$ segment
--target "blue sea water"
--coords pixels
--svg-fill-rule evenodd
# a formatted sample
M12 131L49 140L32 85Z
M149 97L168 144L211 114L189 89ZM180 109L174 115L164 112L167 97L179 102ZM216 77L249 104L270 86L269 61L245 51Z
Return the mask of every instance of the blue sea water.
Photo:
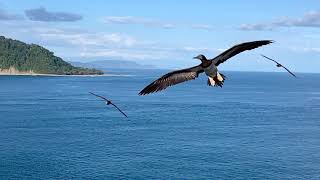
M286 73L225 72L227 79L223 88L212 88L207 86L205 77L169 88L163 92L145 96L137 96L138 92L150 82L161 75L165 71L135 71L130 73L136 76L120 77L103 76L99 77L41 77L19 76L0 76L0 179L320 179L320 74L298 74L297 80ZM113 108L105 105L98 99L88 93L90 91L109 97L128 114L129 118L125 118Z

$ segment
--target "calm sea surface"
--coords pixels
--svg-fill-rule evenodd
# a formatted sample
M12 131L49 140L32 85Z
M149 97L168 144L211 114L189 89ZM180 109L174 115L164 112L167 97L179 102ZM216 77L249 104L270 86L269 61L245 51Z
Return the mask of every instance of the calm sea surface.
M161 93L141 97L137 95L142 88L161 75L165 71L139 71L135 72L122 72L136 75L128 77L46 77L11 76L0 76L0 179L130 179L205 179L320 179L320 74L297 74L299 78L294 78L285 73L265 73L225 72L227 79L223 88L212 88L207 86L205 77L172 87ZM124 118L119 112L88 93L90 91L109 97L128 114L129 118Z

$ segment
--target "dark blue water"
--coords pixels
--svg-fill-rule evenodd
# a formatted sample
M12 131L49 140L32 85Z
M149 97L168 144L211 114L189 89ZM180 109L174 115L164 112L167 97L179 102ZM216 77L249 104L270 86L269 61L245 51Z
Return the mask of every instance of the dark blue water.
M211 88L206 85L206 79L202 78L173 87L164 92L142 97L136 95L146 85L164 72L160 71L135 71L136 76L126 77L34 77L0 76L0 179L104 179L108 178L143 179L205 179L320 179L320 74L298 74L299 78L295 79L284 73L252 73L226 72L227 79L223 88ZM90 94L88 90L109 97L129 115L128 120L113 108L107 106Z

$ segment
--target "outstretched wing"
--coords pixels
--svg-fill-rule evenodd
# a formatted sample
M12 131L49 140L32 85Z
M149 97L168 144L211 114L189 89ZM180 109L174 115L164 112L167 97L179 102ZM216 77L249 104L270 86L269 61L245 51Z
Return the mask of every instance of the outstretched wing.
M270 58L262 54L261 55L261 56L276 63L277 64L281 64L277 62L277 61Z
M293 76L296 77L296 75L290 71L290 70L285 67L286 66L281 65L281 67L282 67Z
M128 116L119 108L115 105L116 104L111 103L114 107L126 117L128 118Z
M277 62L277 61L270 58L266 56L261 54L261 56L263 56L265 58L274 62L278 65L279 65L283 68L293 76L295 77L297 76L293 73L291 71L281 64Z
M95 94L91 92L88 92L91 94L104 100L108 102L110 102L109 100L102 96ZM128 117L123 111L114 104L111 102L111 104L120 112L126 117Z
M91 92L88 92L91 94L102 99L106 101L110 101L109 100L102 96L95 94Z
M145 95L151 93L160 91L165 89L170 86L190 80L197 78L200 73L204 72L204 70L199 64L198 66L192 67L191 68L174 71L164 75L147 86L138 94L141 95Z
M257 41L247 42L236 45L229 49L225 51L213 59L212 59L216 66L224 62L228 59L242 52L247 50L251 50L261 46L269 44L273 42L274 41L268 40L260 40L262 41Z

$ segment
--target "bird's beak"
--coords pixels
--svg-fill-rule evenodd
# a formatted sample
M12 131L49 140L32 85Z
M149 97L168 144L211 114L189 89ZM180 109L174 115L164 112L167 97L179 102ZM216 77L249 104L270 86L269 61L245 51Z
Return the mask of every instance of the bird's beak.
M199 59L197 57L193 57L193 59Z

